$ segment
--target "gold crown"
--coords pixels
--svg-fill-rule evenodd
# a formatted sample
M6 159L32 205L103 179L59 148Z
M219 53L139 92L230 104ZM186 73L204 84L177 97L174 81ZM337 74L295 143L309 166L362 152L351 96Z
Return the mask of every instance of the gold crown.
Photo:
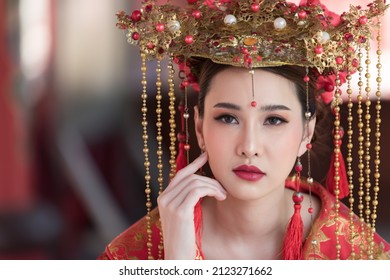
M189 6L185 8L175 6L169 3L162 5L158 5L153 1L146 1L140 10L136 10L129 15L122 11L117 13L118 22L116 27L127 30L128 43L139 45L141 52L146 54L149 59L161 59L167 54L175 56L209 58L215 62L237 66L255 67L275 66L288 64L315 67L322 73L325 69L330 68L341 70L348 69L352 70L357 68L356 50L365 46L370 40L372 29L377 27L377 17L382 15L387 7L384 0L372 2L364 9L358 6L350 6L350 11L339 16L331 12L317 0L307 2L303 5L298 6L292 3L288 3L284 0L242 1L235 0L205 1L188 0Z

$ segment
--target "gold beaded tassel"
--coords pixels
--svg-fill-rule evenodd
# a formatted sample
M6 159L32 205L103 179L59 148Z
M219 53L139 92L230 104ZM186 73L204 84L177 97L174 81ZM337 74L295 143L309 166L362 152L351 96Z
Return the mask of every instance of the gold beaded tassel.
M381 132L380 134L381 114L381 84L382 80L381 75L381 66L382 68L381 59L381 53L382 55L381 46L381 30L380 27L377 36L377 66L376 64L377 72L377 76L376 80L377 84L376 98L377 96L376 109L376 117L375 122L376 126L375 135L375 157L374 164L375 168L374 179L375 181L373 190L372 211L371 217L372 221L371 234L371 241L373 242L374 236L376 229L377 208L378 204L378 194L380 189L379 185L380 171L379 169L380 165L380 140ZM379 17L378 20L378 24L381 28L381 22ZM373 256L369 256L369 258L373 259ZM371 247L373 247L373 243L371 242Z
M157 162L158 176L159 194L161 194L163 190L163 180L164 182L163 173L163 166L162 155L163 157L162 142L163 139L162 134L162 118L161 120L162 110L161 104L162 96L161 89L162 85L161 76L161 60L157 60L156 74L156 90L157 88L156 97L157 104L156 109L156 114L157 120L156 124L157 134L156 138L157 142ZM163 243L163 236L160 232L160 241L158 245L158 259L160 260L162 259Z
M354 195L353 191L354 189L353 176L352 163L353 159L352 154L353 145L352 141L353 131L353 116L352 111L353 107L352 94L353 93L351 85L351 81L352 77L350 72L348 71L346 79L347 79L347 88L348 102L347 106L348 110L347 125L348 125L347 134L348 139L347 148L347 170L349 193L349 219L350 223L349 227L350 231L351 253L350 258L355 261L356 255L354 243L355 235L355 229L353 221L354 219Z
M146 61L146 54L141 52L141 64L142 82L142 96L141 94L142 102L142 119L143 135L143 139L144 145L143 145L145 173L145 180L146 186L145 190L146 196L146 206L147 214L146 212L147 234L147 243L148 259L153 261L152 250L152 240L151 217L151 210L152 206L151 197L151 191L150 182L151 178L150 171L149 150L148 145L148 134L147 130L148 126L147 117L147 81L146 74L147 70Z
M170 167L170 171L169 175L171 180L175 176L176 172L176 157L177 153L176 148L176 125L175 116L176 112L175 108L174 75L173 56L171 55L168 62L168 76L169 94L168 92L169 98L169 107L170 117L169 121L170 127L170 131L169 135L170 139L170 148L169 146L170 154L170 161L169 159Z
M340 188L340 183L339 164L340 166L339 158L340 152L341 154L340 147L340 106L341 94L339 73L337 69L336 74L336 84L334 106L335 117L334 126L334 139L335 145L334 149L335 157L334 165L335 171L334 177L335 189L335 216L334 218L336 230L335 229L336 251L336 259L339 260L340 258L341 247L339 238L340 232L339 214L340 202L339 198Z
M366 120L365 129L365 143L364 141L365 151L364 159L365 161L365 167L364 171L365 177L365 211L364 211L366 223L368 227L367 238L368 251L367 249L368 258L372 258L373 252L372 253L371 236L371 221L370 217L371 213L371 155L371 141L370 137L371 133L371 116L370 112L371 104L370 95L371 91L370 82L371 74L370 76L369 68L371 63L370 56L370 47L368 44L365 48L366 52L366 61L365 59L366 67L366 75L365 73L366 82L365 93L366 91L365 102L366 107L365 114L365 122Z
M363 213L364 207L363 201L364 191L364 183L365 179L364 174L364 163L363 159L364 153L364 140L363 127L364 129L363 114L362 104L363 96L363 74L362 59L363 55L360 49L358 53L359 64L358 68L359 78L358 84L359 88L357 99L358 133L358 165L359 173L358 180L359 184L358 199L358 203L359 217L361 224L361 228L360 232L362 240L365 240L365 232L363 229L364 217ZM363 247L365 246L364 242L360 242L360 252L364 252L365 248ZM362 258L362 256L359 257Z

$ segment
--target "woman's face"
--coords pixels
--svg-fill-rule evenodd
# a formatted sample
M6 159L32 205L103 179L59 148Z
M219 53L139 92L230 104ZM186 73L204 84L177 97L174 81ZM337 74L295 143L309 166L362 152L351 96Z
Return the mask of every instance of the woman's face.
M205 98L203 118L199 117L196 109L195 119L197 134L199 144L208 154L210 168L216 180L220 182L231 196L243 200L260 198L274 190L281 189L295 162L297 157L305 152L308 139L302 115L302 108L299 102L294 84L290 81L278 75L262 70L255 70L254 79L254 99L257 104L256 108L251 106L252 99L252 81L248 70L240 68L227 68L213 78L210 85L210 89ZM310 126L313 132L315 121L311 121Z

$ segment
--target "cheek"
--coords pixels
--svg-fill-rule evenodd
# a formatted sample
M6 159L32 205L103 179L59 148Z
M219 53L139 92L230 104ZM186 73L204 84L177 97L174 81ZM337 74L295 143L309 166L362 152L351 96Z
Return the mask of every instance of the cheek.
M279 159L283 159L282 164L289 168L294 166L296 159L298 155L301 144L302 138L301 131L301 127L297 127L291 130L287 133L282 136L276 137L273 139L269 139L270 146L269 146L272 150L272 154Z
M218 127L214 126L214 127L210 126L208 127L204 127L204 142L209 152L218 153L223 150L228 146L230 141L223 136L225 134Z

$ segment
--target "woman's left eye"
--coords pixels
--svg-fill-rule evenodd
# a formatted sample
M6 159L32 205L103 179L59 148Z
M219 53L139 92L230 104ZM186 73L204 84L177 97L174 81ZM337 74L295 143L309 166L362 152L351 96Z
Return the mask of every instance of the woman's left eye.
M237 124L238 122L238 120L234 117L230 115L222 115L216 118L215 119L227 124Z
M270 117L266 119L265 124L268 125L279 125L283 123L286 123L287 121L279 117Z

